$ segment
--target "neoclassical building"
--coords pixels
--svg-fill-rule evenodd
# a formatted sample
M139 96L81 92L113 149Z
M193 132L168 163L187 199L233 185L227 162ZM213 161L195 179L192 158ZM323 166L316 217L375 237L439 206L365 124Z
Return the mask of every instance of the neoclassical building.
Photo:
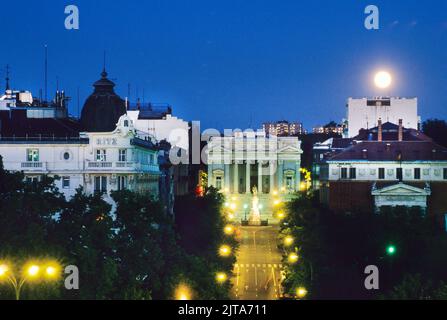
M212 186L224 192L235 208L236 219L243 218L250 209L253 188L256 188L261 206L261 215L263 219L271 219L273 210L272 206L276 198L289 198L290 194L299 190L300 186L301 143L297 137L283 137L269 136L264 132L236 132L232 136L216 137L211 138L208 144L207 154L208 172L208 186Z

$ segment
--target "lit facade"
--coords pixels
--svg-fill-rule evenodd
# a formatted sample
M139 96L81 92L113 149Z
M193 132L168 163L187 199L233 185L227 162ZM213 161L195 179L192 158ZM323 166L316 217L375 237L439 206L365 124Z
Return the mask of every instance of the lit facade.
M238 200L238 207L235 211L238 218L242 218L248 209L252 196L253 188L256 187L262 208L261 215L264 219L271 219L273 210L272 205L276 195L281 194L286 198L292 193L300 190L301 143L297 137L266 137L265 132L240 132L228 137L213 137L208 145L208 186L212 186L224 192L228 198Z

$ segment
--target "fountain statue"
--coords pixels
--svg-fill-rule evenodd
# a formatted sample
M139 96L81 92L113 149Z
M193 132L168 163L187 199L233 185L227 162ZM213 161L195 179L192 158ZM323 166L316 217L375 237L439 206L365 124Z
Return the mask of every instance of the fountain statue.
M249 225L254 225L252 226L261 225L261 218L259 210L259 199L257 193L257 189L255 185L252 190L253 194L252 203L252 208L251 206L249 221L248 220Z

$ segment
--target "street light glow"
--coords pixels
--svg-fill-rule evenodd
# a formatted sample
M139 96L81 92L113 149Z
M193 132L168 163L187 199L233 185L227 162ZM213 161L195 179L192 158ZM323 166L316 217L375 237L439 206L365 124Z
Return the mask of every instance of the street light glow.
M192 298L191 290L188 286L184 284L180 284L177 288L175 292L175 299L178 300L191 300Z
M308 293L306 288L302 287L298 287L300 288L297 288L296 293L298 298L300 299L304 298L307 294Z
M294 242L294 238L290 236L288 236L284 238L284 245L287 246L291 246Z
M227 280L227 276L224 272L220 272L216 274L216 280L218 283L222 283L226 281Z
M219 249L219 255L223 257L228 257L231 253L231 248L227 245L222 245Z
M234 227L231 225L227 225L224 229L225 234L228 235L232 235L234 232Z
M1 264L0 267L0 277L4 277L7 273L9 270L8 266L5 264Z
M297 254L295 253L290 253L288 257L289 264L290 263L292 264L297 262L299 258Z
M383 89L387 88L391 85L392 81L392 78L389 72L385 71L381 71L376 74L374 79L375 85L379 88Z
M26 272L29 277L33 278L37 276L40 270L40 267L37 265L33 265L35 264L31 265L27 268Z

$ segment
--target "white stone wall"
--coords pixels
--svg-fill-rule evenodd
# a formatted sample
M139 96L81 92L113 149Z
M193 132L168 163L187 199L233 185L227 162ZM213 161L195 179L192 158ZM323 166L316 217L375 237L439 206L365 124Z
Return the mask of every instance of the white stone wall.
M447 161L427 162L414 162L410 163L404 162L403 163L397 162L339 162L329 161L327 165L328 171L324 170L324 175L323 171L320 179L323 180L336 181L341 179L341 168L348 168L348 177L349 175L349 168L356 168L356 177L355 181L397 181L396 174L396 169L402 167L403 171L403 181L445 181L443 175L443 170L447 168ZM421 168L421 180L414 179L414 168ZM379 168L385 168L385 179L379 180Z
M135 110L133 111L128 111L127 114L132 120L136 129L143 132L151 135L158 141L167 140L173 147L176 146L183 149L188 150L189 142L189 126L188 122L168 114L164 119L138 119L139 111Z
M117 180L119 176L127 176L128 189L152 194L154 197L158 197L158 179L160 172L158 162L158 151L132 145L131 140L134 136L132 127L124 127L122 122L114 132L98 133L85 133L85 137L89 137L89 143L71 143L44 141L39 143L27 141L19 142L10 142L0 141L0 154L3 158L4 168L11 171L23 171L26 177L33 178L44 175L64 177L70 177L70 185L67 189L62 187L62 179L56 182L56 186L69 198L73 195L78 187L82 186L87 193L94 193L94 177L99 176L107 176L107 191L117 190L118 186ZM28 161L27 156L29 148L38 150L39 157L38 161ZM96 153L97 149L106 150L106 160L100 162L96 161ZM119 150L126 150L127 156L126 161L119 161ZM68 159L63 158L66 153L69 155Z

